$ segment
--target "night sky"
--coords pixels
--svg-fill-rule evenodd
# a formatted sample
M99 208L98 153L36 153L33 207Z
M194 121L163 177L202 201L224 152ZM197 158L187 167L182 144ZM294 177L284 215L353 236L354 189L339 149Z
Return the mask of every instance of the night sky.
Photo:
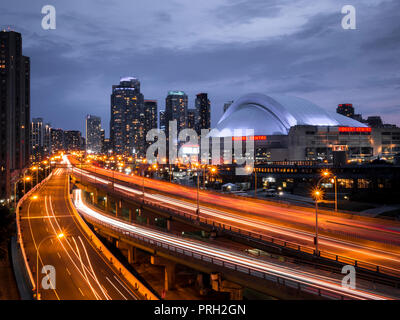
M400 125L400 1L359 0L345 1L323 0L201 0L142 0L67 0L54 1L28 0L0 0L0 23L2 27L10 25L23 35L23 53L31 58L31 117L42 117L56 128L84 130L84 116L89 113L102 117L102 124L108 136L109 129L111 85L118 84L121 76L134 76L140 79L143 93L146 99L158 99L160 109L164 109L167 90L183 90L189 95L189 108L194 106L195 93L208 92L211 103L213 125L220 119L224 102L252 92L288 94L306 98L326 109L334 110L338 103L353 103L358 114L369 115L381 115L386 122ZM342 14L341 9L344 4L352 4L357 9L357 30L344 30L341 26ZM41 8L49 3L57 9L57 30L43 30Z

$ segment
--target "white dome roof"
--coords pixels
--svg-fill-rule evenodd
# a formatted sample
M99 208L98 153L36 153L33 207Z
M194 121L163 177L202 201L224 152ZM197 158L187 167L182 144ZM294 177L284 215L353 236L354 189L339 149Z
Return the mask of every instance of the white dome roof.
M267 95L255 93L243 96L232 104L220 119L215 129L211 130L209 136L216 137L235 136L234 130L242 128L244 136L246 129L254 130L254 135L287 135L289 131L290 127L297 125L365 127L367 126L355 120L341 115L334 112L329 112L324 110L310 101L296 97L280 95Z

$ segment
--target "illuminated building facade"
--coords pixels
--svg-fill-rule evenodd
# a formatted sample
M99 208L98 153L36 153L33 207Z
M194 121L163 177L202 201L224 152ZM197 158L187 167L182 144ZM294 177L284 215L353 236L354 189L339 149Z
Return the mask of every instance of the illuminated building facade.
M201 130L204 129L210 129L211 125L210 99L208 99L208 94L206 93L200 93L196 95L195 105L197 117L196 126L196 130L199 135L201 134Z
M160 130L161 130L165 131L166 127L165 118L165 111L160 111L159 114L159 126Z
M66 151L81 151L84 143L83 142L82 136L80 131L74 130L64 131L65 147Z
M393 159L394 155L400 152L400 128L393 127L387 128L372 128L347 116L326 111L311 102L301 98L285 96L269 96L261 94L251 94L238 99L224 114L215 128L211 131L209 137L221 137L221 146L225 151L224 140L246 140L244 131L235 134L235 129L250 129L254 130L255 159L259 161L296 161L311 160L333 162L335 157L338 153L345 152L347 161L357 161L372 160L377 157L384 157L389 160Z
M56 153L60 151L64 151L66 148L65 139L64 130L60 129L52 129L51 132L51 147L52 153Z
M110 138L113 150L117 154L133 155L137 157L141 157L145 155L145 150L144 105L144 100L143 95L140 91L140 83L138 79L131 77L120 78L120 84L112 86L111 104Z
M153 129L157 129L158 125L158 111L157 100L144 100L144 138L146 141L146 136L149 131ZM145 153L147 149L153 142L148 141L150 142L145 141L145 150L143 150L145 156Z
M11 197L11 185L18 177L21 170L29 165L30 140L30 59L22 55L22 39L21 34L13 31L0 31L0 116L0 202Z
M43 122L43 118L32 118L30 132L30 156L31 162L35 162L42 161L43 158L49 154L48 149L46 145L46 140L47 136L46 135L48 128L47 129L48 124L45 125Z
M101 123L101 118L97 116L91 115L87 115L86 118L85 126L86 136L86 151L90 153L100 153L102 148Z
M187 128L196 130L196 117L197 113L196 109L188 109L187 116Z
M175 120L177 121L177 129L179 133L182 130L187 128L187 120L188 100L188 96L182 91L169 91L166 100L165 116L166 132L167 134L169 131L169 122Z

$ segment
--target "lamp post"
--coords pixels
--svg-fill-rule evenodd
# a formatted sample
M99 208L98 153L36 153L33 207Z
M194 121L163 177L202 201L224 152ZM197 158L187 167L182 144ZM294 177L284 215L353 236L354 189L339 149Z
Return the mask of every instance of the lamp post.
M60 239L64 237L65 236L64 233L60 233L56 235L50 235L41 240L41 241L37 247L36 262L36 299L39 300L39 260L39 250L41 245L47 240L52 238L56 238Z
M197 217L199 220L200 208L200 193L199 195L200 189L200 168L198 163L196 163L197 171L197 207L196 211Z
M210 171L211 171L211 177L213 177L213 174L217 172L217 169L214 167L212 167ZM214 181L213 187L214 189L215 185L215 177L214 179L213 183ZM211 178L210 181L211 183Z
M16 203L17 205L16 201L16 197L17 191L16 192L17 188L16 185L18 184L19 180L19 179L15 182L14 183L14 208L16 208Z
M315 237L314 241L315 245L315 252L317 256L319 254L318 245L318 202L322 197L322 191L319 187L323 179L327 178L333 174L329 171L323 171L322 176L318 181L315 189L313 193L315 200L315 216L316 220L315 229ZM337 181L336 176L333 176L333 181L335 184L335 211L337 211Z
M203 167L203 176L202 174L203 182L203 190L205 190L205 172L206 164L204 164Z
M327 170L322 173L322 177L320 179L317 184L317 188L319 188L319 185L324 178L332 177L331 183L335 184L334 185L335 201L335 211L336 213L338 208L337 193L337 176L332 174L330 171Z
M38 167L35 166L31 168L32 171L36 171L36 184L38 184Z
M314 193L315 201L315 237L314 241L315 245L315 253L318 257L319 254L318 243L318 200L320 199L322 192L318 189L316 189Z
M337 197L337 178L335 175L334 177L335 193L335 212L337 212L337 211L338 207L337 209L338 204Z
M249 173L250 172L253 171L254 173L255 177L255 182L254 197L255 199L257 196L257 174L255 168L254 168L254 172L253 170L253 167L249 166L247 166L246 169Z
M142 176L142 204L144 204L145 198L145 169L143 165Z
M26 192L26 181L30 181L31 179L31 177L29 176L25 177L25 172L24 175L24 196Z

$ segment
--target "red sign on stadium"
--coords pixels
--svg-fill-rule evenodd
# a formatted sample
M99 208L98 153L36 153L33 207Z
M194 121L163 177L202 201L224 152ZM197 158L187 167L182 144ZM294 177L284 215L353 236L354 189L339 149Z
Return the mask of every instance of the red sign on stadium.
M263 141L267 140L267 136L263 135L258 135L256 136L249 136L250 141L251 140L258 141ZM232 140L235 141L246 141L247 139L247 137L245 136L241 136L237 137L232 137Z
M339 132L371 132L371 128L369 127L339 127Z

